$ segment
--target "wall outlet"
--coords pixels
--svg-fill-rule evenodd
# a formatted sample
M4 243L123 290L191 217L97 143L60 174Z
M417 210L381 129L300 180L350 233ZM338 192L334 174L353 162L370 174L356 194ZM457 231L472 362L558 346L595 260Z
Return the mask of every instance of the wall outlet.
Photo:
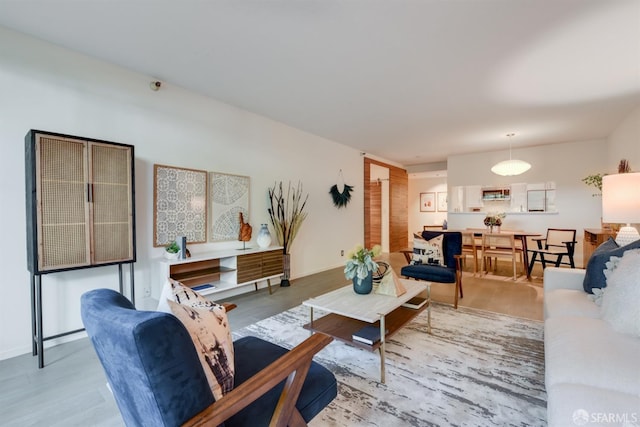
M341 250L340 253L341 256L344 256L344 250Z
M150 287L146 286L143 290L144 296L148 298L151 297L151 291Z

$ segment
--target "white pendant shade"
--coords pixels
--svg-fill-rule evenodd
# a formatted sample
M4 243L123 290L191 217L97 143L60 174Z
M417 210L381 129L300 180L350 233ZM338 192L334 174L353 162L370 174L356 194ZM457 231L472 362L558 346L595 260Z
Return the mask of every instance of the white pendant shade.
M506 135L509 139L509 160L505 160L498 163L494 165L491 169L492 172L498 175L505 176L512 176L519 175L527 171L531 168L531 164L522 160L512 159L511 150L511 139L516 133L510 133Z
M498 175L505 176L512 176L519 175L525 172L531 168L531 164L527 162L521 160L513 159L509 159L498 163L491 168L492 172Z

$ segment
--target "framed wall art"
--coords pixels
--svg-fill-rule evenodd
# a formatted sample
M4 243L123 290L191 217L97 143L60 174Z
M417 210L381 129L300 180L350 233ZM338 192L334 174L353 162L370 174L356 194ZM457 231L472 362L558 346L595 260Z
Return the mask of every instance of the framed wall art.
M206 243L207 219L207 171L180 168L155 164L154 171L154 247L164 246L176 239L177 236L186 236L188 243Z
M440 212L447 212L448 209L448 205L447 192L438 192L437 195L437 211Z
M436 210L435 200L436 192L426 192L424 193L420 193L420 212L435 212Z
M209 172L209 190L210 210L209 233L209 241L213 242L224 241L238 240L240 228L239 214L243 213L243 220L248 223L249 219L250 181L251 177L213 172ZM252 230L257 233L257 229Z

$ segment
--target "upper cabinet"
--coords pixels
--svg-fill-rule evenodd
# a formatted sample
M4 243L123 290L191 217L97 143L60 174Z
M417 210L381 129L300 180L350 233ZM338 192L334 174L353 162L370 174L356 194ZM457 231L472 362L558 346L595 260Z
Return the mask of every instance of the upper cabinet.
M135 261L134 146L33 130L28 132L25 139L27 235L28 267L32 273L37 274L64 270Z
M542 212L556 212L555 193L555 184L551 182L536 184L518 183L502 186L482 186L478 185L456 186L450 188L451 196L449 213L476 212Z
M483 195L481 186L468 186L464 187L464 191L465 197L464 196L465 204L465 210L471 211L475 209L480 209L483 205Z

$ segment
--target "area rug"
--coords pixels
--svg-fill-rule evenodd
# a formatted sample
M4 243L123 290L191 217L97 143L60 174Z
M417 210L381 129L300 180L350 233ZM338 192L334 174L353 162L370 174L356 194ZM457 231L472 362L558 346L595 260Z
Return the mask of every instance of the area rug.
M544 383L543 323L494 313L460 307L457 311L448 305L434 304L432 311L433 335L427 334L426 310L393 336L386 344L386 384L380 384L380 363L379 354L334 341L317 354L315 360L330 369L338 379L338 397L311 422L310 426L476 426L546 426L546 398ZM235 337L254 335L290 348L307 338L310 333L301 326L309 321L309 308L299 306L234 332ZM315 309L314 316L322 315Z

